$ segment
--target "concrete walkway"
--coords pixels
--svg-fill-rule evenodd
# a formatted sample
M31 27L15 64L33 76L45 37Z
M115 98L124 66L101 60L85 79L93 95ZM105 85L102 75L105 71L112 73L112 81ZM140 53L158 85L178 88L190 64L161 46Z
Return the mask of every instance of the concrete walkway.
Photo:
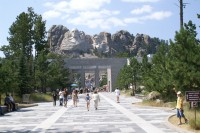
M85 94L79 95L79 100L78 107L73 107L70 99L67 108L59 106L53 107L53 103L39 103L39 106L27 108L20 109L19 111L15 112L8 113L1 117L0 118L0 132L11 133L17 133L28 132L35 133L42 132L53 133L57 132L62 133L99 133L97 132L106 133L183 133L183 131L177 130L173 128L167 124L167 117L175 113L175 111L165 109L150 107L142 107L131 104L135 102L140 102L140 100L133 97L128 97L120 96L120 103L116 103L115 94L113 93L99 93L101 99L98 110L94 110L93 100L91 103L90 111L87 111L86 107L86 103L84 99Z

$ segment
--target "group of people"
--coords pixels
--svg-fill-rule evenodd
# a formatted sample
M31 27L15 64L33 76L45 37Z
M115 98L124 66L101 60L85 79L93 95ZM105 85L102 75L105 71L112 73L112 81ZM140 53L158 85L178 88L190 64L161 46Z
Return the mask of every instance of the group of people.
M53 91L52 95L53 101L53 106L56 106L57 97L59 96L59 105L62 106L67 107L67 103L69 94L67 87L66 89L65 87L63 92L61 89L57 95L56 91ZM94 102L94 106L97 111L98 106L98 102L100 102L100 98L98 94L97 90L94 90L94 91L91 97L88 92L86 95L86 98L85 96L87 110L89 111L90 106L90 102L92 98ZM78 90L74 89L71 94L71 97L73 102L73 106L76 107L77 107L77 106L79 99L78 94Z
M187 122L188 124L188 119L185 117L183 109L183 96L181 92L179 90L177 93L177 103L176 107L177 111L177 116L179 119L179 123L177 124L181 125L182 123L181 118L183 118L186 124ZM90 102L92 98L94 102L95 111L96 109L97 111L98 105L99 101L100 103L100 98L98 94L97 90L94 90L94 92L91 97L88 92L85 97L86 103L86 105L88 112L90 108ZM60 89L59 96L60 106L63 106L63 102L64 102L64 106L67 107L68 95L69 94L67 88L65 88L64 91L61 91ZM13 107L13 110L15 107L14 101L12 97L13 96L7 96L5 100L5 106L6 104L9 108L9 109ZM78 92L77 90L73 90L72 94L73 106L76 107L79 99L78 98ZM120 101L119 96L120 98L120 92L119 88L116 88L115 91L116 98L116 102L119 103ZM54 104L52 105L56 106L56 103L57 95L55 91L53 93L53 98Z
M97 91L98 90L94 90L94 93L93 93L91 98L88 92L86 96L87 97L85 97L87 109L89 112L90 106L90 100L93 99L94 103L94 107L96 111L98 108L98 104L100 101L100 97Z
M67 105L68 97L69 93L67 88L64 88L64 91L60 90L57 96L56 90L55 92L54 90L52 95L53 101L53 106L56 106L57 97L59 94L59 100L60 106L64 106L67 107Z

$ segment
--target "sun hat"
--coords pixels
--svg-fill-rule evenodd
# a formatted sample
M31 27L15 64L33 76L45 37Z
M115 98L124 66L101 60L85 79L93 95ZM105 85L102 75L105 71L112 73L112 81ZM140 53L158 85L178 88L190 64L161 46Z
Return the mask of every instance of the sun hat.
M181 94L181 91L178 91L177 94Z

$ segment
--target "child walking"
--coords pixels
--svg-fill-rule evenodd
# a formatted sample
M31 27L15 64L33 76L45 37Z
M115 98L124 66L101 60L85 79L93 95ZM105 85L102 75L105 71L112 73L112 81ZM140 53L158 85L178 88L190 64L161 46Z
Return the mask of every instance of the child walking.
M90 102L91 98L89 95L90 94L87 94L85 99L87 104L87 110L89 111L90 106Z

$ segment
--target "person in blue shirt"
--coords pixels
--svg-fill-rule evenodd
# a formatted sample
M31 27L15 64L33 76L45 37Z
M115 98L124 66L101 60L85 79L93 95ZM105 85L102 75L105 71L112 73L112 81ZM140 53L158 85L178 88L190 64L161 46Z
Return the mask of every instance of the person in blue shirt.
M85 99L87 104L87 110L89 111L90 106L90 102L91 98L89 95L90 94L87 94Z

